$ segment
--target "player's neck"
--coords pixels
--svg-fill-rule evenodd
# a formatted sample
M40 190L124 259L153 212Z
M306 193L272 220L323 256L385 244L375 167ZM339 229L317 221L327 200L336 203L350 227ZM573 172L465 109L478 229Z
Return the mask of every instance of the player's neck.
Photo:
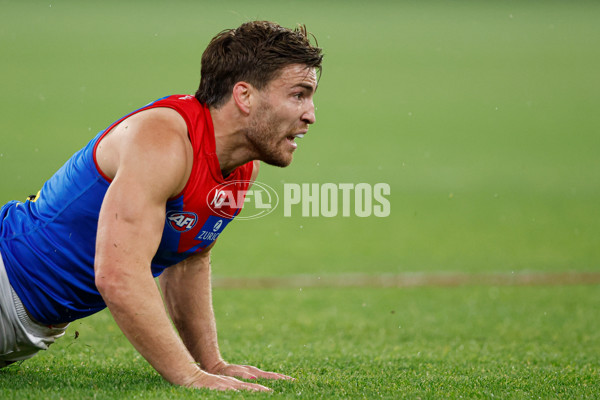
M228 175L236 168L246 163L255 159L255 154L253 154L251 145L248 142L244 133L245 122L243 117L238 111L228 103L218 109L210 108L211 117L213 122L215 137L216 154L224 177Z

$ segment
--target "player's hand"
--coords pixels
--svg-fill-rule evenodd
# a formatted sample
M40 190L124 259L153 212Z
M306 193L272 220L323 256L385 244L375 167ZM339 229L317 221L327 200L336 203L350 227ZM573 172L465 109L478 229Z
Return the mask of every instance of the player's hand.
M253 366L243 365L228 364L223 362L219 366L214 369L216 374L245 379L256 379L261 378L270 379L274 379L295 380L294 378L278 373L264 371L260 369Z
M222 376L210 374L210 373L203 372L197 375L187 386L197 388L206 388L223 391L230 390L239 391L239 390L262 391L271 391L271 389L261 385L241 381L229 376Z

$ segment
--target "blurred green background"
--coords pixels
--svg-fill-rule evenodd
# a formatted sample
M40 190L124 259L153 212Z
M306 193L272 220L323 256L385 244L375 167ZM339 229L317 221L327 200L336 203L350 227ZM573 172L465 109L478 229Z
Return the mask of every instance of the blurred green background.
M304 22L327 54L316 100L317 123L300 143L293 165L285 169L264 166L258 179L283 193L283 183L388 183L391 187L391 216L383 218L283 216L283 207L264 218L231 224L213 252L214 274L224 276L271 276L305 274L437 272L600 271L600 112L600 2L535 1L333 2L301 1L210 2L198 1L26 1L0 1L0 203L36 193L46 179L95 134L126 113L164 95L196 91L201 53L214 34L252 19L270 19L288 27Z

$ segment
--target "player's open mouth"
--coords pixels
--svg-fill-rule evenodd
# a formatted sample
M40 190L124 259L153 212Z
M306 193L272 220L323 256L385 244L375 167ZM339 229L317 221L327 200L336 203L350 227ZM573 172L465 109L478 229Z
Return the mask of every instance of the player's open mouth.
M299 133L301 134L297 134L289 136L286 138L288 142L294 149L297 148L297 144L295 141L296 138L302 138L304 137L304 133Z

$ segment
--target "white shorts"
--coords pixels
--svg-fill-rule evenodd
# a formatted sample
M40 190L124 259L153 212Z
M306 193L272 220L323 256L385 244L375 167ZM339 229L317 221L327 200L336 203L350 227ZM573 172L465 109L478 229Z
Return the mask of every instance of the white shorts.
M0 368L4 367L12 362L24 360L33 357L38 351L47 349L50 344L54 343L55 339L65 334L66 327L58 328L49 327L38 323L32 320L28 315L23 305L11 286L0 253Z

